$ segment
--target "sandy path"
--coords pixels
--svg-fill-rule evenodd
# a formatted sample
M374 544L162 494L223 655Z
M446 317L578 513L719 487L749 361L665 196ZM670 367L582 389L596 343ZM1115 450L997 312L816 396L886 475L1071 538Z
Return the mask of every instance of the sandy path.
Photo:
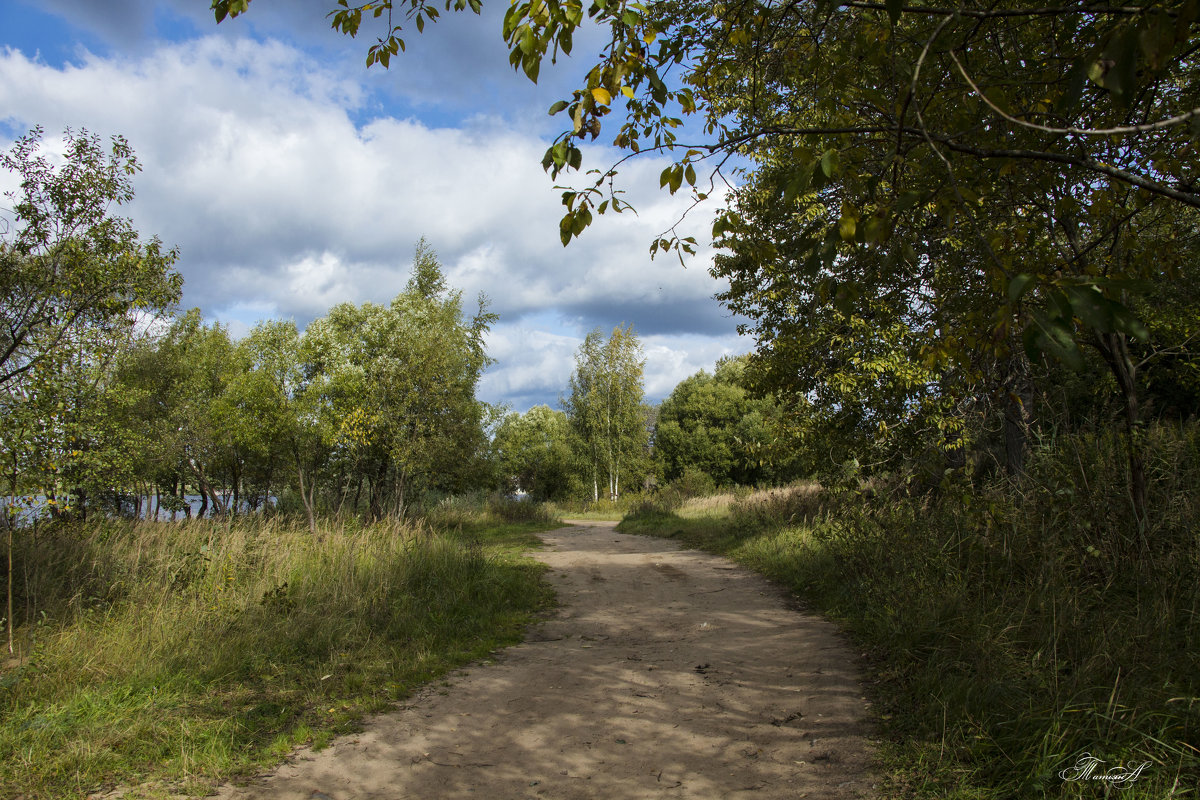
M538 625L525 643L501 652L493 664L473 666L450 676L452 687L430 686L391 713L370 719L362 733L342 738L321 752L301 751L289 764L245 787L224 787L219 796L228 800L365 800L369 798L529 798L629 800L648 798L838 798L871 796L865 705L847 648L830 624L797 612L777 588L720 558L680 549L671 541L617 534L610 523L582 523L541 535L548 547L535 556L549 565L561 606L553 618Z

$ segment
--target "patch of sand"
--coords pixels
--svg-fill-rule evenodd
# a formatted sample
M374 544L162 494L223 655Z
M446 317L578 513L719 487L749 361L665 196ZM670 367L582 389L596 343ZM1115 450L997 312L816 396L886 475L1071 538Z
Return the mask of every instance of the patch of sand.
M492 664L470 666L451 675L451 688L432 685L387 714L370 719L361 733L340 738L322 752L299 751L285 766L244 786L225 786L218 795L223 800L327 800L482 798L527 798L633 800L648 798L859 798L872 796L870 727L851 652L830 623L800 612L777 587L719 557L679 549L672 541L615 533L613 523L585 522L541 535L548 547L534 556L550 565L560 604L556 614L533 629L525 643L502 651Z

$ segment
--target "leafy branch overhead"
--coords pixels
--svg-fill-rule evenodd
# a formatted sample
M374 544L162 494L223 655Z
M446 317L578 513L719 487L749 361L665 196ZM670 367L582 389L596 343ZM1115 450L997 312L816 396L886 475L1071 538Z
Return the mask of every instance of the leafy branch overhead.
M578 140L600 136L604 118L621 102L626 113L611 142L627 151L684 151L663 183L674 193L684 182L696 186L694 163L718 154L746 152L787 139L798 143L816 137L841 136L833 151L849 151L868 138L894 139L897 160L916 147L969 158L1061 163L1194 206L1200 205L1191 169L1166 157L1150 164L1133 157L1109 160L1085 141L1049 137L1101 135L1154 136L1158 148L1191 140L1200 106L1190 74L1196 5L1192 0L1164 0L1136 6L1070 5L1036 8L1014 3L943 8L898 2L718 3L531 0L513 3L505 13L502 34L511 48L510 63L536 82L545 59L571 53L576 32L586 24L607 26L612 35L577 91L550 106L550 114L566 113L570 125L547 152L545 164L552 174L581 167ZM367 63L384 65L402 48L405 23L419 31L445 11L481 10L478 0L351 3L340 0L328 15L335 30L356 37L365 21L379 20L383 30L369 49ZM577 192L567 216L584 217L613 171L605 169L591 187ZM701 115L707 140L687 147L675 139L682 116ZM213 0L217 21L246 12L250 0ZM828 151L795 162L797 180ZM889 187L898 199L902 186Z

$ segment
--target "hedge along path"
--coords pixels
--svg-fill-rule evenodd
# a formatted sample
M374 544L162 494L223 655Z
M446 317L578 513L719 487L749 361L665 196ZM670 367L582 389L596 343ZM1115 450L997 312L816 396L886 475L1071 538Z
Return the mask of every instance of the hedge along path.
M369 798L529 798L631 800L650 798L854 798L874 796L867 705L857 679L853 655L832 624L800 612L781 589L717 556L682 550L669 540L615 533L612 523L588 522L541 534L548 547L534 556L548 564L560 604L554 616L534 627L525 643L500 652L494 663L468 667L450 675L450 687L430 685L390 713L370 719L360 734L340 738L320 753L301 750L284 767L243 787L225 786L218 795L225 800L365 800Z

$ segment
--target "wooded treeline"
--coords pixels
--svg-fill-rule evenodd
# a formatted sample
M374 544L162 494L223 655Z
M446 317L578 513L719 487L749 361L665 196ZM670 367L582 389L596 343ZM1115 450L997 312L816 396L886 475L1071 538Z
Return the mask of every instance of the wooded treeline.
M925 253L906 243L900 256L839 232L828 262L804 250L811 230L836 202L834 182L795 196L801 211L779 201L770 152L755 154L765 166L734 195L713 272L730 280L723 301L748 319L760 350L687 379L657 408L644 404L642 346L631 326L587 335L560 407L506 415L473 396L488 361L482 338L495 318L482 299L470 317L426 244L418 245L408 286L390 304L338 305L301 332L290 322L261 322L239 341L193 312L172 313L181 289L174 253L109 210L131 198L136 158L120 138L106 152L96 137L68 132L65 164L55 169L39 151L41 130L34 130L4 156L4 166L22 177L22 190L13 196L14 224L0 251L4 261L3 409L9 422L0 439L8 498L42 494L52 515L190 513L187 492L201 494L201 514L253 509L281 499L314 523L318 513L402 514L406 504L429 494L498 489L552 500L613 499L683 481L692 487L776 484L804 476L835 483L883 476L918 492L936 489L946 477L981 478L1003 471L1020 482L1029 453L1076 435L1100 437L1125 453L1128 497L1140 530L1149 524L1146 429L1169 423L1185 438L1200 403L1200 371L1193 355L1200 332L1200 271L1190 254L1197 234L1195 214L1172 206L1170 217L1122 234L1109 228L1079 254L1092 271L1047 300L1066 315L1046 329L1044 312L1024 299L1036 282L1032 271L998 283L968 232L926 241ZM1021 222L1021 269L1048 272L1081 229ZM913 201L908 220L935 227L946 223L933 204ZM1112 276L1135 265L1140 282ZM1122 214L1146 222L1144 203ZM1103 287L1119 287L1121 302L1108 298Z
M668 155L658 185L700 203L725 197L711 232L721 252L712 271L730 284L721 297L759 343L746 377L758 397L773 397L787 421L769 440L819 474L864 477L887 473L935 485L946 470L1003 471L1019 482L1031 453L1075 434L1120 437L1134 526L1144 531L1153 517L1148 427L1187 422L1197 410L1197 250L1200 201L1200 6L1193 0L1151 0L1118 6L1090 3L1037 7L1018 2L969 2L945 6L898 2L595 2L524 0L507 9L500 34L510 47L510 65L536 81L548 57L570 52L580 27L597 23L609 33L574 92L549 106L565 122L542 164L559 183L575 172L581 182L564 192L560 231L564 245L606 214L629 209L616 179L625 159ZM430 3L381 1L364 7L343 4L329 13L333 29L353 37L365 25L377 34L366 64L387 67L409 36L440 15ZM607 168L586 172L581 144L607 134L623 156ZM650 248L694 252L697 241L669 229ZM249 0L212 0L217 22L249 12ZM444 10L479 13L480 3L446 0Z
M315 526L316 510L361 512L374 518L400 512L408 501L430 491L453 492L490 483L488 408L475 399L476 384L488 361L482 340L494 318L482 300L468 317L460 293L447 286L436 256L423 242L418 246L407 288L388 304L338 305L300 332L293 322L263 321L237 342L222 325L204 322L197 310L175 314L182 281L172 267L177 255L155 239L143 243L130 223L112 210L132 197L131 177L140 167L125 141L116 138L107 150L95 136L67 131L65 158L56 166L41 152L41 130L33 130L4 155L4 166L21 177L21 189L12 195L12 218L0 246L3 297L0 301L0 409L7 423L0 432L0 459L10 511L18 513L21 499L52 516L85 518L89 511L151 517L161 511L191 513L184 496L193 490L202 496L200 513L220 514L286 497Z
M189 496L200 495L198 514L215 516L281 505L305 516L312 530L319 515L404 516L407 505L467 490L524 492L540 500L616 499L630 489L641 493L696 466L720 481L762 482L769 474L744 463L751 453L721 426L740 426L741 443L762 441L762 416L742 422L750 407L733 361L719 371L719 390L662 406L662 446L654 450L658 411L643 402L643 350L631 325L590 332L583 342L559 412L542 407L509 416L474 397L478 381L489 362L483 339L494 319L482 297L469 314L458 291L448 286L435 253L419 243L406 288L388 304L338 305L300 331L291 321L261 321L239 340L195 310L176 312L182 281L173 266L178 254L153 239L146 243L114 209L132 197L131 177L140 168L129 146L117 138L108 149L92 134L67 132L65 160L54 166L42 151L41 130L33 130L6 155L4 165L23 179L12 199L12 225L0 247L4 262L2 410L8 422L0 434L8 522L37 516L86 520L90 513L151 518L193 514Z

